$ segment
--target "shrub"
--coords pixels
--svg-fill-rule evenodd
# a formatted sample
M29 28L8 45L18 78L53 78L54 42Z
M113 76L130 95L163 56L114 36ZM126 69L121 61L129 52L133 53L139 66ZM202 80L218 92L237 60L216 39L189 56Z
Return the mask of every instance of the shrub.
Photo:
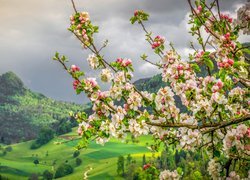
M36 149L47 143L52 139L53 139L54 135L54 131L50 128L42 128L39 133L37 138L35 142L33 142L30 148L32 149Z
M80 151L79 150L75 150L77 151L74 151L73 156L75 158L79 156L80 155Z
M76 158L76 165L79 166L81 165L82 161L80 158Z
M34 173L33 173L29 176L28 180L38 180L39 178L38 174Z
M55 176L55 178L57 178L65 176L70 174L73 173L73 169L74 170L72 166L68 164L63 164L61 165L60 165L56 171Z
M32 162L36 165L39 164L39 160L37 159L36 159Z
M46 180L52 180L53 178L53 173L47 170L46 169L43 173L43 178Z
M4 149L8 152L11 152L12 151L12 147L10 146L8 146Z

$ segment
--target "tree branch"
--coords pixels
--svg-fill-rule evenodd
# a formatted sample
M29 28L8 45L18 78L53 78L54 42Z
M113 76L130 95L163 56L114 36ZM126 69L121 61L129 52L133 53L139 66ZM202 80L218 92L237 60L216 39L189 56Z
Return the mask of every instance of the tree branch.
M76 14L77 12L76 7L74 1L75 0L71 0L72 5L75 12Z

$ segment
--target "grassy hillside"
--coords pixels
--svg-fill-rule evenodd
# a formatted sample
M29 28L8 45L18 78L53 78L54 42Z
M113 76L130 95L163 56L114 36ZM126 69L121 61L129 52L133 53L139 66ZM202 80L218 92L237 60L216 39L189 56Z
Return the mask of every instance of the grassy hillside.
M78 140L70 141L66 143L59 143L78 136L74 132L55 138L47 144L36 150L30 150L31 141L21 143L12 145L12 151L3 156L0 156L0 174L11 179L26 179L33 173L42 174L44 170L48 170L52 171L56 170L59 165L66 162L74 167L74 173L65 177L61 178L66 180L75 179L83 179L83 174L91 168L93 169L88 173L89 179L95 179L97 180L101 178L114 179L121 179L116 172L117 157L120 155L126 156L130 153L139 163L141 160L143 155L152 156L151 152L146 148L146 144L152 142L149 136L145 136L141 137L139 143L134 144L131 141L126 144L113 139L104 146L99 145L94 142L90 144L89 149L82 149L78 157L82 159L82 164L76 168L75 158L73 158L74 148ZM36 159L40 160L37 166L32 162ZM55 142L57 142L56 146Z
M34 139L41 128L45 126L51 127L55 128L60 126L60 124L64 123L70 120L68 113L70 111L83 111L86 107L82 106L72 103L61 102L48 98L41 94L33 92L25 87L22 81L12 72L8 72L0 76L0 138L0 143L6 143L21 142L19 141Z

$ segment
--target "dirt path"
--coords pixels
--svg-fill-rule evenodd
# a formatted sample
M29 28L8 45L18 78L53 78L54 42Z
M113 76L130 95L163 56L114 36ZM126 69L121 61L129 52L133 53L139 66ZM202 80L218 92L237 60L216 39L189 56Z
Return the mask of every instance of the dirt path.
M84 178L82 179L87 180L88 176L88 174L87 176L88 172L92 170L92 167L90 167L84 174Z

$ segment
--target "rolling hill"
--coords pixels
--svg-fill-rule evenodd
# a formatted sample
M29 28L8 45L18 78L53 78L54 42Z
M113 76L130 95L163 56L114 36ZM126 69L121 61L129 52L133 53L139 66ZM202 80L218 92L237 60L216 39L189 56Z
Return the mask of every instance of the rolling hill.
M73 103L62 102L56 101L41 94L33 92L24 86L24 85L20 78L12 72L8 72L0 76L0 139L0 143L8 144L18 142L34 139L37 135L40 129L44 127L50 127L56 130L56 128L60 128L60 125L68 125L72 127L74 123L72 124L68 115L69 111L81 111L88 107L86 106L81 106L77 104Z

